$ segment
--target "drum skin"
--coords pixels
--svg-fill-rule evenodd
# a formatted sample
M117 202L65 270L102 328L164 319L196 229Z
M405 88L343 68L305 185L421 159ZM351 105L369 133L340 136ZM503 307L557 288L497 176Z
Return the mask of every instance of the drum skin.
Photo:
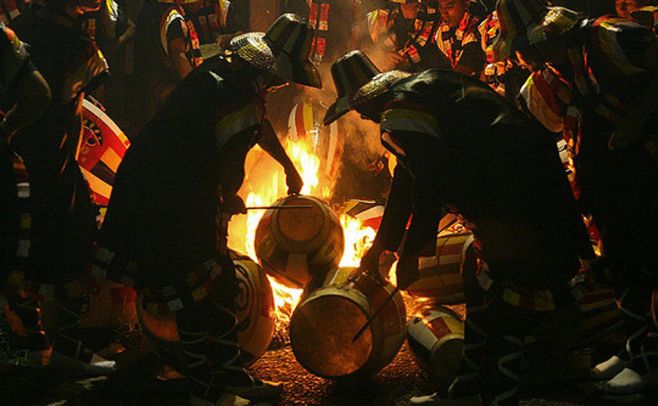
M240 291L236 301L236 311L238 319L238 341L240 345L242 356L241 360L244 366L248 366L254 363L267 349L272 339L275 327L274 304L272 288L262 268L248 257L240 256L234 260L237 280ZM141 305L141 296L137 306L140 323L145 336L155 351L179 369L183 364L182 349L180 345L175 319L175 313L167 313L147 312Z
M337 216L328 205L316 198L309 196L289 196L276 201L272 206L281 206L294 205L311 206L311 208L289 209L282 210L272 209L266 211L259 223L256 231L255 244L256 255L267 273L281 283L291 288L303 288L315 273L322 274L337 268L344 250L344 238L343 231Z
M449 309L442 306L433 306L422 309L420 313L410 319L408 325L408 342L420 367L431 373L440 387L448 387L459 371L464 340L464 325L459 316Z
M290 335L293 353L302 366L312 373L325 378L340 379L368 377L374 375L391 362L403 343L406 332L406 312L404 303L400 294L396 293L392 300L388 302L362 335L355 342L353 339L361 327L365 325L369 317L380 308L387 298L395 290L391 284L379 282L353 268L341 268L328 274L319 288L311 292L307 292L292 316L290 327Z
M464 274L475 274L477 267L477 258L472 245L474 238L472 233L465 231L459 233L441 233L437 239L436 256L419 258L419 279L406 290L409 294L415 297L432 298L434 302L441 304L456 304L465 302L464 289Z

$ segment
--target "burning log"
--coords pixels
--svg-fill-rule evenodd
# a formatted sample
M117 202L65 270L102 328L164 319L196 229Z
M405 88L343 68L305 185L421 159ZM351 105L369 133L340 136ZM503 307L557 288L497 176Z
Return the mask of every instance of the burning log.
M298 361L309 371L321 377L332 378L364 377L374 375L389 363L395 356L403 343L406 332L406 312L404 303L399 293L395 294L392 300L385 304L382 310L358 339L353 341L354 336L376 310L380 308L395 288L389 283L376 280L354 268L341 268L329 273L316 290L306 290L305 296L293 315L290 326L290 333L293 352Z
M408 341L419 366L432 374L436 382L442 387L447 387L458 374L464 342L464 326L459 316L446 307L437 306L423 309L420 313L411 319L408 324Z
M262 268L248 257L238 256L234 260L239 289L239 293L236 299L236 311L238 319L238 339L242 352L242 363L247 366L255 362L267 349L273 336L275 323L273 311L274 306L272 289ZM141 304L141 297L137 306L139 319L144 335L156 352L166 360L173 363L173 367L181 367L180 361L183 356L174 313L145 310Z
M303 288L315 273L325 273L338 267L344 248L344 238L341 226L337 216L323 201L310 196L289 196L276 201L273 206L312 206L312 208L304 208L285 210L268 210L261 219L256 230L255 245L256 254L267 273L286 286L298 288Z

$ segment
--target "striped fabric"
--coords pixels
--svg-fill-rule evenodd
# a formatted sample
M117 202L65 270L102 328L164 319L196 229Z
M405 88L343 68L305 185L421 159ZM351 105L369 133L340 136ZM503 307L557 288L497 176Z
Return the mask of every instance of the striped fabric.
M520 44L536 42L542 39L543 31L537 28L543 16L547 13L548 3L543 0L499 0L496 6L496 10L500 25L500 34L494 45L494 60L501 60L510 57L512 53Z
M0 23L8 25L21 14L17 4L17 0L0 0Z
M436 33L436 42L439 49L449 60L453 68L459 64L463 51L463 49L466 45L474 43L480 44L481 40L480 33L478 29L480 20L477 17L472 15L467 10L456 29L452 29L448 24L442 23Z
M438 121L432 114L414 109L397 107L383 111L380 126L382 133L394 133L400 131L406 131L419 133L435 137L440 137L440 130Z
M192 66L196 67L200 66L203 61L201 54L199 38L193 22L186 19L184 10L178 6L173 6L165 12L162 17L160 27L160 38L162 50L168 56L168 42L167 33L172 24L180 24L185 36L186 55Z
M392 8L386 8L374 10L367 14L368 29L372 42L379 46L383 46L383 49L389 52L396 52L401 56L405 57L413 64L417 64L421 62L420 50L429 43L433 42L440 19L437 9L421 2L418 8L417 15L411 23L406 35L402 38L397 38L395 27L396 22L403 21L400 16L401 12L400 7Z
M264 110L253 101L238 109L225 115L217 123L215 129L215 136L218 149L221 150L228 142L232 137L244 131L251 129L255 131L261 126L264 115Z
M329 13L331 4L331 0L311 0L308 22L314 30L314 34L311 47L312 49L311 56L311 60L314 64L319 65L324 57L326 49L327 36L329 29Z

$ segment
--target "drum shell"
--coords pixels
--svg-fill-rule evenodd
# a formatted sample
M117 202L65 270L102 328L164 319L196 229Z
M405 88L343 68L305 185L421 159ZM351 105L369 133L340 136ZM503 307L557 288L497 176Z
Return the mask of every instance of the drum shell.
M436 255L432 257L419 257L419 279L406 290L409 294L416 297L432 298L437 304L456 304L465 302L464 285L464 275L475 275L477 267L477 257L472 246L474 239L473 233L468 232L453 234L442 234L437 239Z
M382 306L388 296L394 291L394 287L388 283L382 284L367 276L358 277L359 272L352 268L342 268L331 272L327 275L322 286L310 292L305 292L303 299L296 308L291 320L290 335L293 352L300 364L315 375L332 379L340 379L366 377L374 375L391 362L403 343L406 332L406 310L401 296L398 292L382 309L362 335L353 343L353 337L373 313ZM324 327L334 335L329 338L320 332ZM352 354L357 358L348 358L346 362L341 361ZM342 312L347 308L350 313Z
M432 306L424 309L408 321L408 341L417 362L421 368L431 373L440 387L448 387L458 374L464 342L464 324L456 313L442 306Z
M267 349L273 337L275 326L274 305L272 288L262 268L253 261L245 257L234 260L239 291L236 301L236 312L238 320L238 340L241 350L241 362L246 366L253 364ZM141 304L143 298L140 297L137 306L140 324L147 340L154 350L178 368L182 368L184 358L175 320L175 312L159 313L146 311Z
M129 146L130 142L123 132L110 117L106 115L104 111L93 103L84 98L83 103L83 114L82 137L76 159L83 174L88 183L93 202L100 206L108 206L116 172Z
M338 218L328 205L316 198L308 196L289 196L275 201L274 206L293 205L313 206L312 208L290 209L281 210L273 209L267 210L258 224L254 246L259 260L267 273L281 283L291 288L303 288L315 273L324 273L337 268L344 250L344 235Z
M597 286L587 288L584 294L578 301L578 306L581 312L582 322L582 330L574 346L579 348L584 347L619 330L623 327L623 316L616 303L616 296L614 290L609 288Z

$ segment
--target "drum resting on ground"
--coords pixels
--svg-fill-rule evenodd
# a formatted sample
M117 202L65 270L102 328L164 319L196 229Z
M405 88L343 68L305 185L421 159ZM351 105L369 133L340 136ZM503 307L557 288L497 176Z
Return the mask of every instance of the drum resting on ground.
M321 377L336 379L373 376L392 361L403 343L406 332L406 312L404 303L400 294L396 291L391 301L385 302L394 291L394 287L387 282L376 280L354 268L341 268L329 273L320 285L317 289L305 292L291 319L290 334L293 352L298 361L309 371ZM381 310L361 336L354 340L356 333L380 307Z

